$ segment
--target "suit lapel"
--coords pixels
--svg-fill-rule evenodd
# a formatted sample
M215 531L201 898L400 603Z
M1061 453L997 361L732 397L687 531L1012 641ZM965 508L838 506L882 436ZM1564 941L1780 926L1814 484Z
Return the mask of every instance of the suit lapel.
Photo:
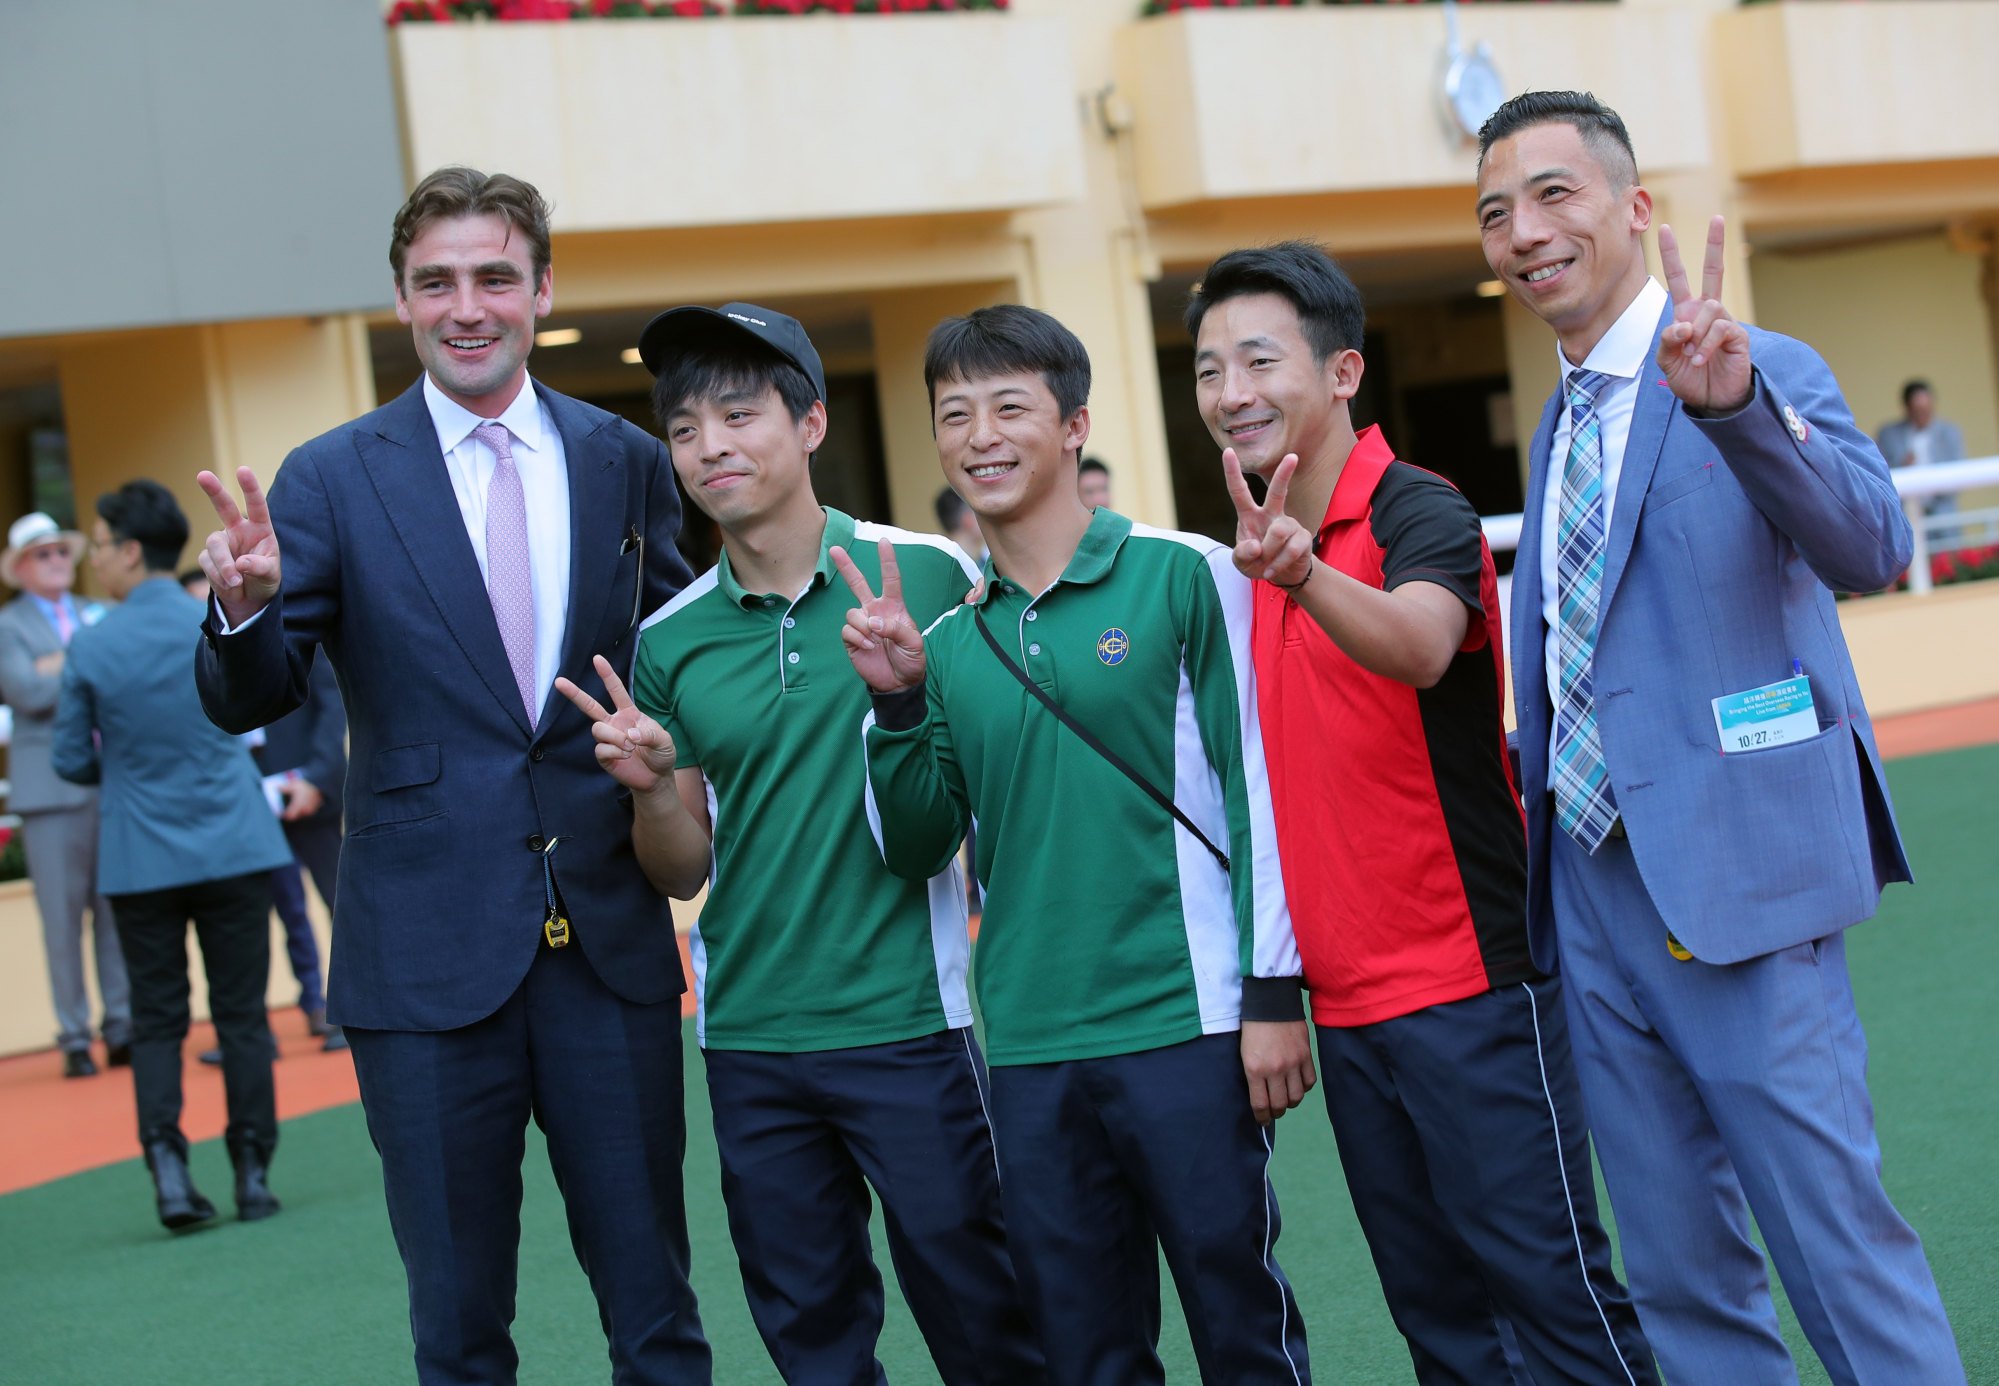
M594 642L622 545L626 505L621 443L618 430L604 427L610 416L589 410L574 400L536 384L562 439L569 489L571 540L568 609L559 672L584 685ZM552 689L537 724L544 727L568 702Z
M358 456L409 558L446 627L486 686L525 734L530 731L515 680L437 438L420 381L390 406L374 433L358 432L354 439Z
M1673 395L1656 363L1656 351L1649 351L1635 379L1636 397L1613 508L1611 529L1607 537L1603 584L1599 602L1598 627L1602 624L1632 550L1639 516L1663 447L1665 436L1677 411L1677 398ZM1655 328L1653 339L1655 348L1659 333L1671 318L1670 303Z

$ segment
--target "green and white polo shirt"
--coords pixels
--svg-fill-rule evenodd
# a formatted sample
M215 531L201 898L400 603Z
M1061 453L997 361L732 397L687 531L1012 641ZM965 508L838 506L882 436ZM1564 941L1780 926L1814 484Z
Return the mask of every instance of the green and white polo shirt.
M1059 580L1037 595L989 569L982 613L994 636L1055 700L1162 791L1232 858L1231 873L1165 811L1031 698L983 641L969 606L950 609L928 630L926 688L877 698L866 726L868 770L887 862L899 874L920 880L949 862L969 820L977 823L977 872L987 891L975 969L990 1062L1005 1066L1131 1053L1239 1028L1247 978L1272 979L1252 987L1252 1019L1300 1017L1299 961L1281 881L1250 660L1251 586L1234 568L1227 548L1204 537L1144 527L1101 507Z
M860 726L870 702L839 637L853 598L826 553L837 544L879 589L879 539L895 543L907 605L923 623L959 604L978 574L968 558L947 539L861 522L828 508L819 562L810 582L794 596L748 592L736 581L727 556L643 624L633 679L634 700L673 736L679 767L699 769L706 782L714 845L710 892L690 941L698 1004L697 1035L704 1048L804 1052L891 1042L971 1023L966 977L969 948L964 883L954 860L911 882L887 871L870 828Z

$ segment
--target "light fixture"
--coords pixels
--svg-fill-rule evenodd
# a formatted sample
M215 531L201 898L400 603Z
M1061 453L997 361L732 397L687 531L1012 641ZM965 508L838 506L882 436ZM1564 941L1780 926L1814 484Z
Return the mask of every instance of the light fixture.
M536 333L534 339L535 345L542 347L553 347L574 344L582 340L582 331L576 327L541 331Z
M1483 298L1496 298L1504 296L1506 291L1503 282L1495 279L1480 282L1475 287L1474 291L1477 296Z
M623 363L629 365L642 364L642 356L639 348L633 347L624 350L621 354L620 358Z

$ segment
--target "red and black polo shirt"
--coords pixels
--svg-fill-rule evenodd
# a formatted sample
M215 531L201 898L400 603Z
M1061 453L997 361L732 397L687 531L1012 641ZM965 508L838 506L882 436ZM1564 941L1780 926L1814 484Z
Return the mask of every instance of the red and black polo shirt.
M1437 685L1421 690L1362 669L1281 588L1257 582L1252 647L1283 875L1317 1024L1346 1027L1375 1023L1540 975L1530 960L1525 923L1525 822L1504 749L1502 640L1494 564L1472 505L1445 479L1396 459L1376 427L1362 431L1336 485L1316 540L1316 555L1329 566L1384 591L1415 580L1435 583L1458 595L1472 614L1465 642Z

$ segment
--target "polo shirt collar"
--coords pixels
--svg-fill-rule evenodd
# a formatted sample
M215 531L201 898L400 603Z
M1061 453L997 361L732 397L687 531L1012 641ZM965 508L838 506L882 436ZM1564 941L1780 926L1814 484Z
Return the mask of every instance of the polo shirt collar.
M809 587L830 585L838 575L830 557L830 548L837 546L852 552L856 528L853 518L831 507L821 506L822 511L826 518L819 555ZM717 585L728 600L737 607L760 606L766 594L748 592L735 576L725 547L717 565Z
M1057 580L1058 585L1088 585L1099 581L1108 575L1119 550L1132 530L1132 520L1104 506L1098 506L1074 553ZM984 591L981 604L991 602L1006 579L997 572L989 555L984 565Z
M1396 460L1378 425L1370 425L1357 435L1356 443L1343 466L1329 501L1327 511L1317 531L1322 536L1335 522L1361 520L1368 514L1372 498L1388 466Z

